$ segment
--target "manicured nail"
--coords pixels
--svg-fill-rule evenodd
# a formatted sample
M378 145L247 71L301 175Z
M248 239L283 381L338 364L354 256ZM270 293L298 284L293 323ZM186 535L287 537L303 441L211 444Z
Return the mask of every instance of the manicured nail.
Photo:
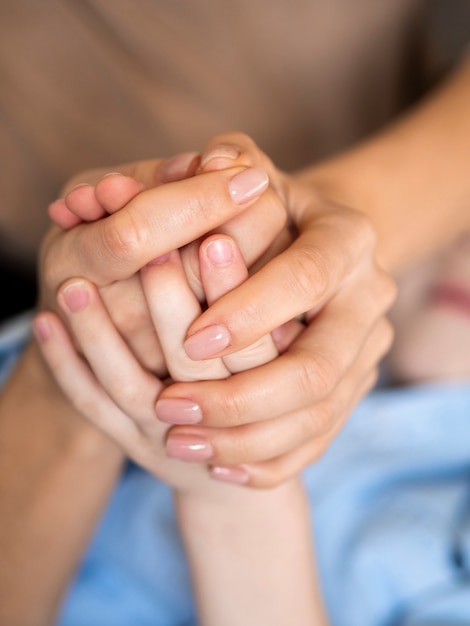
M209 468L209 473L212 478L219 481L240 484L246 484L249 479L249 474L243 467L239 466L224 467L222 466L213 466Z
M202 420L202 412L199 406L191 400L178 398L172 399L162 398L156 402L156 413L159 420L166 423L175 424L196 424Z
M229 183L229 191L235 204L241 204L250 200L263 192L268 187L269 181L267 173L262 168L247 168L232 178Z
M230 264L233 259L234 254L232 245L230 241L226 239L215 239L208 244L205 249L206 255L213 264L217 266L225 266Z
M160 178L162 182L175 182L185 178L192 169L195 169L195 164L200 155L196 152L186 152L171 158L162 165L160 171Z
M61 292L63 301L70 312L77 312L83 310L87 305L89 301L89 296L88 292L78 281L67 285Z
M195 435L172 434L168 436L166 443L166 452L169 457L185 461L208 461L213 455L213 448L209 442L203 438Z
M189 358L196 361L211 357L230 345L231 341L231 336L227 328L222 325L212 325L196 333L187 339L184 343L184 348Z
M240 151L232 146L226 145L220 145L211 149L208 153L204 154L201 158L200 169L205 169L209 162L217 159L221 159L223 160L228 159L229 161L237 159L240 155ZM221 165L228 165L228 163L223 163L222 161Z

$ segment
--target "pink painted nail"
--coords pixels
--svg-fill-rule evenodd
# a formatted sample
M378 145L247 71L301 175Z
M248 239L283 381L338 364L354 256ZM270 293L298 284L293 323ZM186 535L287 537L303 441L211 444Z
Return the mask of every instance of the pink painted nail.
M249 479L249 475L247 471L241 466L213 466L209 468L209 473L212 478L219 481L240 484L246 484Z
M222 325L212 325L196 333L187 339L184 343L184 348L189 358L196 361L209 358L218 353L231 344L231 336L227 328Z
M169 457L185 461L208 461L213 455L213 449L210 443L202 437L193 435L175 434L170 434L167 439L166 444L166 452Z
M173 424L196 424L202 420L202 412L199 405L188 399L172 398L162 398L156 402L156 411L158 419L163 422Z
M229 183L229 191L233 200L237 204L241 204L250 200L259 195L268 187L269 179L266 171L260 168L249 168L244 170L232 178Z

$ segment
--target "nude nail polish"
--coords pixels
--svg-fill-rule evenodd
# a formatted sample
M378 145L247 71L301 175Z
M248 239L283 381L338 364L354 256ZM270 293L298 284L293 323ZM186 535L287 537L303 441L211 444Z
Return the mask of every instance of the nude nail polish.
M196 361L211 357L229 346L231 342L231 336L227 328L222 325L212 325L196 333L187 339L184 343L184 348L189 358Z
M233 201L237 204L241 204L246 202L261 194L268 186L269 183L269 179L266 171L260 168L249 168L244 170L232 178L229 183L229 191Z
M185 461L208 461L213 455L213 450L211 444L202 437L194 435L174 434L170 434L166 442L166 452L169 457Z
M180 398L162 398L156 402L156 412L159 420L166 423L183 425L186 424L196 424L202 420L202 412L199 406L191 400Z

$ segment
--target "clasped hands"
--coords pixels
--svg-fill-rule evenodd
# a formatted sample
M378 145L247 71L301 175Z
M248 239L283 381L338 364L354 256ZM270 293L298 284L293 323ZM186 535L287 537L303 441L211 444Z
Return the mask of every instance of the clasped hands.
M262 488L277 485L296 475L323 453L357 403L376 383L379 362L392 342L392 329L385 316L396 294L393 280L376 264L376 234L363 214L328 201L294 175L281 172L250 138L238 132L213 137L201 154L187 153L170 159L144 161L116 168L119 174L104 176L102 170L84 173L66 185L65 199L51 205L50 214L56 223L43 242L40 263L40 310L34 323L43 354L53 374L72 404L88 419L117 442L127 455L151 472L173 483L161 454L197 463L213 478ZM302 314L305 324L295 321Z

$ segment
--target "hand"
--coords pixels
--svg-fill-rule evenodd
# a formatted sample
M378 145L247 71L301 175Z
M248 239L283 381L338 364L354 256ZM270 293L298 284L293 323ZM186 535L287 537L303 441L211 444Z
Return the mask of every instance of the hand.
M242 154L246 164L265 169L269 175L271 186L283 202L297 235L290 246L258 270L242 285L218 300L191 325L184 348L194 360L226 356L245 347L272 330L280 347L283 341L283 324L301 314L305 315L306 327L280 357L261 367L235 375L226 380L176 383L163 391L157 404L157 414L161 414L161 402L165 402L164 421L174 423L173 434L197 436L205 439L213 452L210 463L224 466L242 466L252 487L273 486L296 474L321 455L355 406L376 382L379 362L392 342L392 328L385 316L395 297L395 283L377 264L374 231L365 216L349 208L337 205L318 195L314 188L276 169L267 157L245 135L231 134L215 138L201 159L209 170L211 151L217 155L232 151ZM199 426L179 426L181 400L198 405L201 415Z
M80 357L58 315L51 312L40 313L35 320L36 333L44 356L61 388L79 412L116 441L131 458L178 489L204 490L211 493L216 489L202 466L194 466L170 460L164 454L165 426L156 419L154 412L155 401L164 384L141 366L119 334L94 285L84 279L74 279L64 284L59 293L59 301L86 361ZM241 353L199 364L191 361L184 353L181 343L190 322L201 312L200 305L186 279L179 253L174 251L165 259L142 270L142 282L170 372L177 378L229 377L231 371L255 366L275 357L277 352L271 337L267 335ZM247 278L247 271L235 242L228 237L211 236L201 245L201 274L208 301L212 301ZM207 451L200 441L192 442L187 437L169 436L167 442L167 452L178 451L196 455L196 460L202 460ZM227 470L215 468L212 472L215 478L243 483L248 477L240 470ZM222 264L211 262L209 249L224 251L230 258ZM186 406L186 414L194 418L194 408Z
M166 161L149 161L121 168L124 172L131 171L138 177L134 180L124 176L106 176L94 186L83 184L66 193L65 198L50 207L51 216L64 227L80 224L66 233L58 229L51 230L42 248L42 270L41 303L43 308L54 309L56 289L68 278L79 275L89 278L99 285L101 295L118 329L144 366L160 375L166 375L158 344L136 271L150 260L177 246L189 243L224 220L251 206L250 212L254 225L264 224L261 236L254 237L251 229L246 229L244 256L251 263L262 254L285 223L286 217L282 206L271 191L263 192L268 182L266 174L260 170L237 167L193 178L195 157L192 153ZM196 243L184 248L183 259L194 288L201 296ZM226 226L225 233L239 227L241 216ZM83 223L84 219L95 220L103 214L111 214L108 218L89 224ZM83 177L95 183L98 172Z

